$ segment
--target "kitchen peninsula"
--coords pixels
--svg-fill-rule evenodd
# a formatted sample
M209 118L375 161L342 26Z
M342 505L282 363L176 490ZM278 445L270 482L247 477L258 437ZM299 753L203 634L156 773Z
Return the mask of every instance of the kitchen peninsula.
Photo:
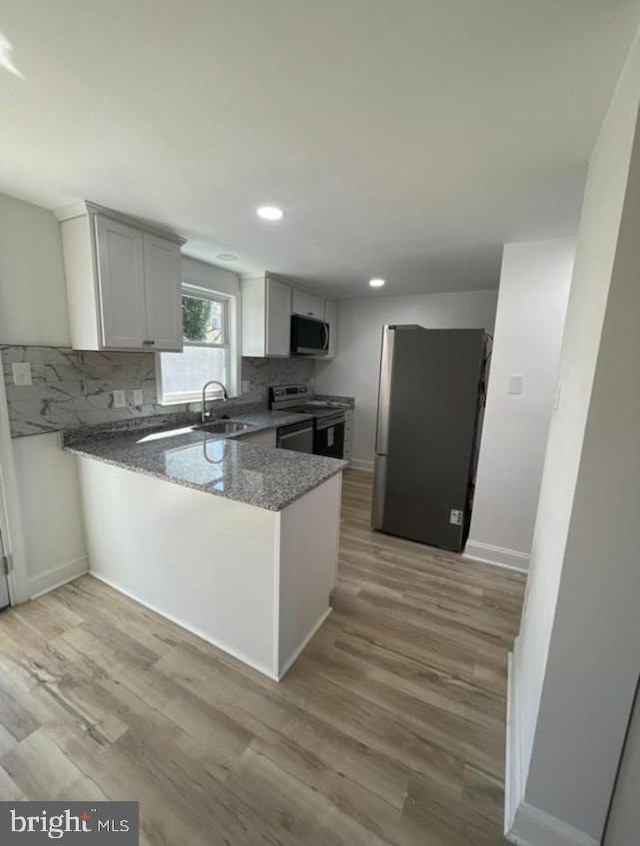
M244 414L235 434L222 436L193 425L128 427L100 431L91 426L64 434L64 449L77 455L91 574L272 678L280 680L330 612L329 597L336 578L342 460L242 443L242 437L301 416L265 413L251 417Z

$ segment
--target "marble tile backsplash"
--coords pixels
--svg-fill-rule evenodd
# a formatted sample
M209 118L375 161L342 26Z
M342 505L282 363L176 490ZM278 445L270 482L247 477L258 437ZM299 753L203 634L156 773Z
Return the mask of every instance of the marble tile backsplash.
M99 424L145 416L186 411L187 405L162 406L158 403L156 391L156 366L154 353L83 352L59 347L12 345L0 345L12 436L17 437L55 431L80 425ZM230 401L228 407L267 402L268 386L296 382L313 385L314 362L306 359L264 359L242 358L242 381L247 389L241 396ZM12 367L13 362L30 362L33 385L23 387L14 385ZM124 409L113 406L113 390L126 390L127 405ZM142 406L133 406L131 392L136 389L142 390Z

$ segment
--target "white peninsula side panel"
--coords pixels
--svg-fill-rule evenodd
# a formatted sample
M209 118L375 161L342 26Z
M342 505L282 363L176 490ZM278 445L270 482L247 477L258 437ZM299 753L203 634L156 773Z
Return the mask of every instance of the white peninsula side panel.
M341 474L330 477L281 511L270 511L89 458L77 457L88 548L90 573L273 679L281 679L330 612L329 596L335 583L338 552Z
M275 650L273 609L275 602L274 556L278 518L278 513L252 507L88 458L78 458L89 559L90 573L267 675L274 677Z
M339 539L340 502L342 473L327 481L281 511L281 538L279 588L279 606L278 677L284 675L330 612L329 597L336 583Z

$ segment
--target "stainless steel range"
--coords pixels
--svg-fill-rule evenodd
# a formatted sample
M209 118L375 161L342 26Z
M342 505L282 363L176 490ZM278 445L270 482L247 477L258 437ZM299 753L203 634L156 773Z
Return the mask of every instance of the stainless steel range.
M313 394L307 386L299 384L274 386L269 389L269 407L273 410L285 410L295 413L313 414L314 422L313 450L315 454L338 458L343 458L344 452L345 418L346 408L343 404L327 400L314 399ZM280 429L278 435L280 440Z

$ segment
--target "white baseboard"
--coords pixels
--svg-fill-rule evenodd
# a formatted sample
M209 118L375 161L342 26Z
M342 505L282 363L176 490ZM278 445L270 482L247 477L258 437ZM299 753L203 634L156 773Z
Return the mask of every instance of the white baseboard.
M349 466L354 469L367 471L372 473L374 470L374 462L370 460L351 458L349 462Z
M474 560L522 572L527 572L529 568L530 555L525 553L471 540L467 540L463 557Z
M58 566L52 568L29 580L29 595L30 599L34 599L47 593L88 572L89 567L87 555Z
M515 657L518 647L517 637L513 652L509 654L508 674L507 723L505 785L505 811L504 815L505 837L517 846L600 846L599 841L559 819L524 801L525 785L517 693L518 688Z
M506 834L507 839L518 846L600 846L600 841L553 816L523 801L517 809L516 814L512 827Z
M115 582L93 571L89 571L90 575L117 591L132 599L160 616L181 627L229 655L275 681L279 681L278 676L270 669L254 661L244 654L213 638L179 618L169 614L125 589Z

